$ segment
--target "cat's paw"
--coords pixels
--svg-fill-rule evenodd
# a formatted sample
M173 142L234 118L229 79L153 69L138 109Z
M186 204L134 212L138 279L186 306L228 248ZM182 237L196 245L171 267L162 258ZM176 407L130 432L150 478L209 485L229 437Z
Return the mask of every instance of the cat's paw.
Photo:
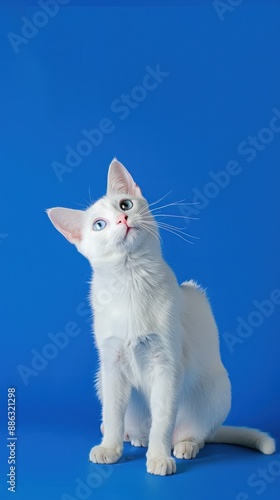
M148 445L148 437L142 436L143 437L139 436L139 437L136 436L131 438L131 445L135 446L136 447L147 447Z
M147 460L147 472L148 472L152 474L164 476L166 475L170 475L176 472L176 465L175 460L171 457L165 456L162 456L153 458Z
M174 445L174 448L173 453L176 458L183 459L190 459L195 458L195 457L199 451L203 446L203 444L190 440L186 440L178 443Z
M102 446L96 446L91 449L89 456L90 461L94 463L105 464L111 464L117 462L121 456L122 452L123 451L119 448L115 449Z

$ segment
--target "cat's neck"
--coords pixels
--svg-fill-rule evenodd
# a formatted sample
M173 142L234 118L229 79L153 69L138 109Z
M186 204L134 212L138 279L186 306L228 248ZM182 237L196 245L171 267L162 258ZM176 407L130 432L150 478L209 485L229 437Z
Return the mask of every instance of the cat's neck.
M123 254L114 254L111 258L95 263L93 267L95 276L105 277L120 276L120 277L128 273L135 273L139 270L150 272L155 272L166 265L161 253L160 249L151 248L147 249L139 249L131 253Z

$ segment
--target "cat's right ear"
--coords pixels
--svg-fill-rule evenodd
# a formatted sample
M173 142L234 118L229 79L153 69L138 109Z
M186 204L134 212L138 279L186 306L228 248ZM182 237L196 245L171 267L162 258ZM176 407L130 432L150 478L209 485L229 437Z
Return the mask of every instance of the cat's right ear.
M114 158L109 167L108 175L107 188L107 197L116 193L121 194L128 194L137 197L143 198L140 188L137 185L131 175L124 166L124 165Z
M82 231L84 212L80 210L69 209L65 208L57 207L46 210L47 214L55 227L69 242L78 246L82 239Z

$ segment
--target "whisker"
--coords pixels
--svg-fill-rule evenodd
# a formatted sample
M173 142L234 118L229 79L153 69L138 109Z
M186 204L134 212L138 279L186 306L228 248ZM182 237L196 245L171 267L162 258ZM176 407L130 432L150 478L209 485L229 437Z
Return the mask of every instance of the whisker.
M148 203L148 207L150 207L158 203L168 196L170 194L174 191L172 190L171 190L162 197L156 201L149 204ZM180 200L179 202L175 202L175 203L179 203L184 202L184 205L196 205L200 203L198 202L189 202L185 203L185 200ZM159 207L157 208L161 208L163 207Z
M162 213L164 214L153 214L152 217L167 217L180 218L194 220L200 220L200 218L196 217L192 217L180 215L170 214L166 214Z
M139 213L143 218L139 224L143 229L148 231L151 234L156 237L158 242L160 237L154 228L155 218L161 217L166 218L170 217L188 220L199 220L199 217L193 217L181 215L171 214L167 214L161 213L162 209L169 207L181 207L185 206L198 204L199 202L188 203L185 199L180 200L163 205L157 207L149 208L159 203L172 193L172 190L159 199L145 206L141 209ZM193 241L189 241L186 237L196 239L200 238L185 232L187 226L181 228L173 225L166 222L160 221L156 221L158 228L165 230L177 236L183 240L191 244L195 244Z
M89 208L88 207L88 205L86 205L76 202L72 202L75 204L84 208L85 209Z
M184 200L178 200L180 201L173 202L169 204L164 205L159 207L156 207L152 209L150 209L150 212L157 211L155 210L160 210L163 208L165 208L171 206L184 206L188 204L184 202L186 201ZM153 205L154 204L150 204L147 206L143 207L139 213L143 213L143 211L148 210L151 205Z
M184 199L183 200L179 200L175 202L170 203L159 207L156 207L150 210L150 212L153 212L157 210L160 210L167 207L172 206L186 206L187 204Z
M149 213L149 211L148 207L144 206L146 207L144 207L138 212L140 216L141 215L142 215L146 213Z
M162 227L162 229L167 231L177 236L183 240L191 244L195 244L194 243L193 241L190 241L182 236L182 235L175 231L166 227Z
M164 223L160 223L159 222L158 227L165 228L169 228L175 230L180 233L191 238L196 239L201 239L198 237L185 232L184 229L185 228L179 228L176 226L175 226L168 224Z
M140 210L138 214L141 216L147 217L146 216L152 217L152 216L148 208L146 207L144 207L144 208Z
M161 236L156 232L155 228L154 231L151 227L149 228L142 222L138 222L140 226L141 227L145 230L146 230L155 237L158 241L160 244Z
M158 238L160 238L160 236L158 232L155 228L150 226L150 228L147 224L143 223L140 223L141 227L142 227L148 231L152 234L153 234Z
M140 211L139 213L142 214L144 210L146 210L150 207L158 203L168 196L168 195L172 193L172 190L171 190L162 197L154 202L153 202L149 204L148 203L148 207L143 207Z
M151 203L148 205L149 207L154 205L158 203L168 196L168 195L172 193L173 190L170 191L162 197L156 201Z
M161 222L159 222L158 225L159 228L170 232L190 243L193 244L193 242L191 241L189 241L181 236L182 235L195 239L199 239L199 237L191 235L192 234L186 233L183 229L185 228L178 228L177 226L173 226L169 224ZM146 225L147 224L153 225L152 221L146 221Z
M172 225L168 223L160 221L157 221L157 224L159 228L169 228L177 231L187 236L195 239L199 239L199 237L195 236L185 232L185 230L187 227L188 226L182 227L180 229L180 227ZM146 223L151 225L153 224L153 220L146 220Z

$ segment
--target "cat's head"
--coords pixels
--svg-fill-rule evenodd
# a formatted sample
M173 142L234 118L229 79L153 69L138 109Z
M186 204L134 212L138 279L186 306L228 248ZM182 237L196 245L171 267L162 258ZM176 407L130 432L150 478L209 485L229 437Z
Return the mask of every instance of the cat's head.
M109 169L106 195L84 211L58 207L47 210L47 214L57 230L65 236L69 242L75 244L80 253L87 257L93 266L103 262L113 261L124 257L137 251L148 252L159 248L158 237L158 229L150 211L147 202L130 174L121 163L114 159L111 163Z

